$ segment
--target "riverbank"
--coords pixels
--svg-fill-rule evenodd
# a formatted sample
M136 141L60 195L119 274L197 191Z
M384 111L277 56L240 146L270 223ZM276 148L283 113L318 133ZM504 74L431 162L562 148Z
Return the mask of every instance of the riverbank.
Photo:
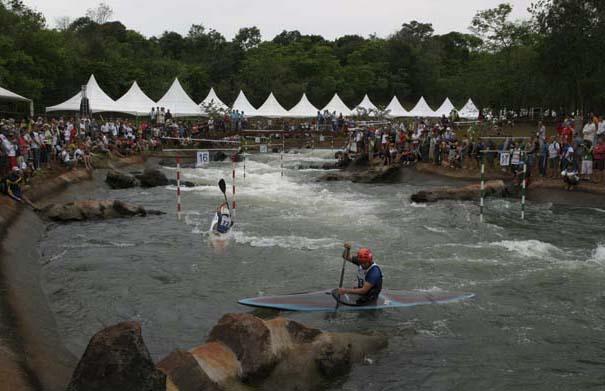
M0 197L0 236L2 243L2 251L0 257L0 328L3 336L0 340L0 379L3 379L0 390L63 390L69 380L77 359L65 349L58 333L55 321L40 283L40 256L37 245L46 230L46 226L32 210L6 197ZM83 169L72 170L68 171L58 165L38 172L23 189L25 195L35 203L43 204L70 186L91 179L92 173ZM109 156L95 160L97 167L123 166L143 162L142 158L138 156L119 159Z

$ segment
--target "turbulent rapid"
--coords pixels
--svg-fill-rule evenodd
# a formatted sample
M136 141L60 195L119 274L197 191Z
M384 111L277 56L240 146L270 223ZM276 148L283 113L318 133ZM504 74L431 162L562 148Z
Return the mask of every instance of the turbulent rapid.
M490 200L486 207L486 222L480 225L478 203L446 202L428 205L410 203L411 193L440 183L439 179L420 178L410 183L371 185L342 182L316 182L324 171L313 168L334 161L331 150L319 150L284 154L284 177L279 154L253 155L246 162L245 180L242 163L238 163L236 178L236 224L225 243L216 243L208 233L213 214L223 197L216 183L224 177L231 186L231 162L214 163L203 169L184 169L181 176L197 186L183 189L181 220L176 217L175 187L110 191L104 186L101 172L95 182L70 190L60 198L116 198L167 212L164 216L51 226L40 245L43 267L42 282L66 345L76 356L82 353L90 337L102 326L133 318L142 321L145 341L156 360L176 348L188 348L203 342L208 331L224 313L251 310L235 303L245 297L294 293L337 287L344 240L373 248L375 258L385 272L385 288L425 291L463 291L477 294L473 301L360 314L327 315L288 313L288 317L325 330L379 333L389 336L389 346L337 384L326 385L326 389L432 389L580 389L602 385L605 302L605 229L602 223L604 210L529 202L526 222L519 221L520 207L516 200ZM352 285L355 271L349 266L345 280ZM163 168L168 176L175 177L174 168Z

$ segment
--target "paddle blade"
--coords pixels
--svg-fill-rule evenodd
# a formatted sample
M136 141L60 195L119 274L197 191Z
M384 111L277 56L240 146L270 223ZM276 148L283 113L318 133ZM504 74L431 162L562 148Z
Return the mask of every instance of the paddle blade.
M225 193L226 191L226 184L224 180L225 179L221 179L218 183L220 189L222 193Z

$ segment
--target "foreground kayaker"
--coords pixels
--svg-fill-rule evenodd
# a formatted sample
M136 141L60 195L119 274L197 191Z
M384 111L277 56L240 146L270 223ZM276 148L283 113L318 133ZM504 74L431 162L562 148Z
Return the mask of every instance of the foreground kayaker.
M357 300L357 304L360 305L371 303L377 300L382 289L383 274L379 266L373 260L373 254L369 248L362 248L358 251L356 256L350 256L351 243L344 243L345 250L342 258L358 266L357 284L357 288L338 288L338 295L353 294L361 296Z

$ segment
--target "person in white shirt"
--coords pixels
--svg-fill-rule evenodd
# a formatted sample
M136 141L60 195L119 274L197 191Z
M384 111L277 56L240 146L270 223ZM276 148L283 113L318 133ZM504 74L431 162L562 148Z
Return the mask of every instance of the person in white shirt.
M584 141L588 141L590 144L590 146L594 145L597 129L596 125L592 122L590 122L585 125L582 131Z

